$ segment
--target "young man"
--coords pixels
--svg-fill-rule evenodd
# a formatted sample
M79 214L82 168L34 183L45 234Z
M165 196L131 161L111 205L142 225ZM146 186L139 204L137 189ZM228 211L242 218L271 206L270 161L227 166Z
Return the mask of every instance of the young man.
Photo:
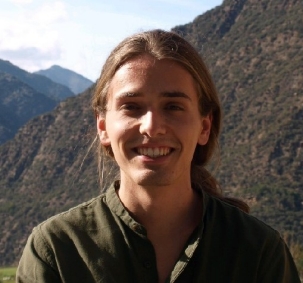
M120 170L120 178L102 195L69 211L49 219L35 228L27 243L18 270L17 282L209 282L285 282L300 282L296 269L287 247L277 232L246 213L248 209L247 205L239 200L223 197L216 181L205 168L215 149L220 128L221 110L217 94L210 75L201 58L189 43L174 33L156 30L138 34L127 38L114 49L105 63L95 90L93 105L96 115L98 135L103 153L100 158L106 154L116 161Z

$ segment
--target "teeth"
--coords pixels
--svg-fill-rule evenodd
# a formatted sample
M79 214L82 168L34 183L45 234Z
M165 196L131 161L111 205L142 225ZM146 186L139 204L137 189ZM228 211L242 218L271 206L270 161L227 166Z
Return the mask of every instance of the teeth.
M148 149L147 155L153 157L154 155L153 149L149 148Z
M137 150L140 155L143 155L151 157L155 157L164 156L170 153L170 150L171 149L162 147L158 148L149 148L143 147L145 148L138 148Z

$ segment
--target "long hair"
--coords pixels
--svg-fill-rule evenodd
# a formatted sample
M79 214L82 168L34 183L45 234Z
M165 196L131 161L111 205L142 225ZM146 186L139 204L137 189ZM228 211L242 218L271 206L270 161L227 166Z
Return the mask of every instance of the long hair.
M221 107L215 86L211 76L203 60L196 50L184 39L176 33L159 30L152 30L133 35L122 41L111 53L104 64L100 77L97 82L93 98L92 105L96 115L105 116L108 99L108 91L109 85L113 77L119 68L128 61L133 58L143 54L148 54L152 56L157 60L169 59L175 61L187 70L193 77L198 87L198 103L199 111L202 116L212 115L212 123L211 130L208 142L204 145L197 144L192 161L191 168L191 181L194 187L204 190L208 193L236 206L248 213L248 206L243 202L236 199L224 197L217 181L205 168L218 148L218 138L221 127L221 118L222 112ZM111 146L103 148L106 154L112 156ZM101 149L99 155L102 159Z

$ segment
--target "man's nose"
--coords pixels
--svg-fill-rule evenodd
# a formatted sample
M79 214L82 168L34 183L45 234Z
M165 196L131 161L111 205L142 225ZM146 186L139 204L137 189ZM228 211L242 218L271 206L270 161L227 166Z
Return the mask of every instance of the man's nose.
M150 110L145 113L140 119L140 132L142 135L146 135L150 137L154 137L158 135L162 135L166 133L166 130L165 119L162 114L158 111L152 111Z

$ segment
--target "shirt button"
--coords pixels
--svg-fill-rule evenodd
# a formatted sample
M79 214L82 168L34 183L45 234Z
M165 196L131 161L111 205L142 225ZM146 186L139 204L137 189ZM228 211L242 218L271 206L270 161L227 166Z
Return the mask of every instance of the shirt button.
M143 264L146 269L150 269L152 265L150 261L146 260L146 262L145 260Z
M132 226L132 228L135 232L140 233L141 232L141 228L139 224L134 223Z

